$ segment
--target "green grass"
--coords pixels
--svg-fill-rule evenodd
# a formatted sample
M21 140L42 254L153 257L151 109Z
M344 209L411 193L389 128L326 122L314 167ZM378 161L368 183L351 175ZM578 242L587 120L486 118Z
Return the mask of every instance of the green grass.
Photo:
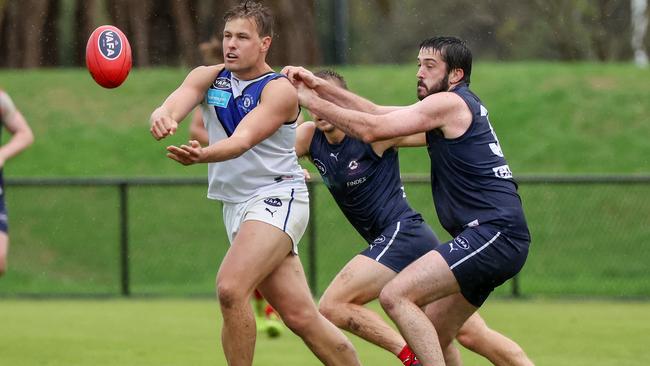
M44 300L40 301L12 300L0 302L0 352L3 364L15 366L122 365L225 365L219 334L221 321L216 300ZM646 350L646 336L650 330L650 307L649 303L586 301L491 301L482 310L482 315L491 327L509 336L519 343L538 365L574 366L609 365L641 366L650 363L650 356ZM261 335L258 339L254 365L316 365L320 364L295 335L287 332L275 340ZM364 365L399 365L398 361L391 354L355 337L351 336ZM465 350L461 350L466 365L489 365L487 361ZM372 308L380 312L378 305L373 303Z
M626 174L649 173L650 102L650 72L627 64L483 63L475 65L472 86L488 106L491 119L514 173L619 173ZM184 128L168 142L155 142L148 133L148 115L183 79L187 70L174 69L133 70L124 86L110 91L97 86L84 69L55 69L30 71L0 70L0 85L10 92L37 134L34 146L5 166L6 177L75 176L206 176L205 166L183 167L164 157L164 145L181 142L188 138ZM649 187L638 186L521 185L521 192L533 239L529 260L520 276L524 295L650 297L650 252L643 243L650 241L647 219L650 215ZM22 294L117 294L119 290L119 218L117 189L112 187L87 188L25 187L9 186L7 192L12 241L9 273L0 283L0 296ZM205 199L205 187L134 187L129 192L129 222L131 285L134 294L211 294L220 259L228 248L221 221L221 205ZM319 294L342 265L365 245L344 219L323 186L315 191L317 204L311 221L318 240L318 290ZM373 66L341 68L352 89L383 104L409 104L415 100L414 66ZM445 241L448 237L437 223L428 186L407 185L408 198ZM401 150L402 171L406 173L427 173L430 165L424 149ZM301 244L303 262L310 272L307 254L310 244L305 238ZM507 293L508 287L497 290L498 296Z

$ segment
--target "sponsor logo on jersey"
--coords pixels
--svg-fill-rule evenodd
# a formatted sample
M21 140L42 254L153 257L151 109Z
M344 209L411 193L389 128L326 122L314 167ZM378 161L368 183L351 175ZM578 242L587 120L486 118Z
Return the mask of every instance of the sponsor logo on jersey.
M330 153L330 157L334 158L338 163L338 156L340 153L340 152L335 154L334 153Z
M373 240L373 244L378 244L383 243L386 239L387 238L383 235L380 235L380 236L376 238Z
M449 243L450 247L450 252L454 251L455 250L467 250L470 248L469 243L467 239L461 236L457 236L457 237L453 239L453 241Z
M226 108L230 99L232 95L232 93L221 90L213 89L209 89L206 96L206 102L208 105L220 107L222 108Z
M268 207L264 209L266 210L266 211L270 213L273 218L274 214L278 211L276 210L272 210L274 211L270 210Z
M318 159L314 159L313 162L316 167L321 175L324 176L328 173L327 172L325 165Z
M284 175L276 177L275 176L274 181L277 183L287 180L289 180L294 179L294 175Z
M219 77L214 81L213 86L214 88L222 90L227 90L231 88L231 82L229 78L221 77Z
M364 176L364 177L359 178L352 181L349 181L346 183L347 187L353 187L359 185L363 183L367 180L367 177Z
M357 169L359 165L357 161L354 160L349 162L348 167L351 170L355 170Z
M499 178L506 179L512 178L512 173L508 165L504 165L493 168L493 169L495 176Z
M118 34L111 30L104 30L98 37L98 47L103 57L109 60L113 60L119 57L121 53L122 49L122 42Z
M279 207L282 206L282 201L278 198L267 198L262 201L268 205L275 207Z

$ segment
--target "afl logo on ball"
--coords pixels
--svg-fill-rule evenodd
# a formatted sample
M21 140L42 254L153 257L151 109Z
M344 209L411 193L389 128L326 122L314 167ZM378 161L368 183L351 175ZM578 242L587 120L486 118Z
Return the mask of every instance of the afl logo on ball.
M113 60L119 57L121 53L122 49L122 42L119 36L114 31L110 30L105 30L98 36L98 47L103 57L109 60Z

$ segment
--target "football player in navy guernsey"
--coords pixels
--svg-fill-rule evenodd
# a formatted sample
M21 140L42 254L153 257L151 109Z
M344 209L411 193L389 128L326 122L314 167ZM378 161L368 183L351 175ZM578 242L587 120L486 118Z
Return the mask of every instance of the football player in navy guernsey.
M224 64L193 69L177 89L152 113L150 132L157 141L176 132L179 123L200 103L210 145L203 148L195 139L184 145L167 147L167 157L185 165L208 162L208 198L222 201L224 222L231 245L222 262L216 279L217 293L223 318L222 339L224 354L229 365L252 366L256 335L255 319L249 300L256 287L280 315L284 323L299 336L317 357L326 365L360 365L354 346L340 330L319 313L309 290L303 268L297 256L298 243L305 231L308 221L308 194L303 172L297 161L294 144L299 108L296 90L284 76L273 71L265 61L273 36L271 11L258 3L247 1L235 6L224 14L225 24L223 35Z
M524 265L528 252L530 236L517 186L488 117L488 110L469 87L473 55L464 42L454 37L435 37L422 41L418 55L417 92L419 102L405 107L379 106L350 92L334 86L305 69L298 67L286 67L283 71L297 88L301 104L348 135L369 143L424 132L431 163L431 187L437 214L442 225L454 239L437 247L409 265L383 288L380 295L380 303L389 316L394 320L405 339L424 366L454 364L456 351L452 341L463 324L482 305L494 288L516 275Z
M9 132L11 137L4 145L0 146L0 278L7 271L7 260L9 248L8 221L5 202L3 172L6 161L12 158L23 151L33 143L34 137L31 129L23 115L16 107L9 95L4 91L0 89L0 131L3 127Z
M407 201L399 174L397 147L414 146L424 146L426 142L425 133L370 143L365 143L348 135L312 112L313 122L302 123L297 130L296 152L299 157L306 155L317 168L323 180L343 213L368 245L360 254L351 259L335 278L320 300L320 312L336 325L396 355L406 365L418 365L418 361L404 339L377 314L363 305L379 297L383 287L404 268L440 244L435 235L420 215L411 208ZM488 327L476 312L460 329L457 338L463 346L487 358L495 365L533 365L518 344ZM342 76L331 70L320 70L314 75L341 88L348 89Z

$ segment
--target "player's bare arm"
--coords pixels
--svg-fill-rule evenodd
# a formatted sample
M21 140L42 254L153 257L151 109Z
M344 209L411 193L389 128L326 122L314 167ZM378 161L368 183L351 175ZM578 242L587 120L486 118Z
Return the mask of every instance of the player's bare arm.
M342 108L320 97L304 85L298 85L299 95L301 104L342 130L349 135L362 140L367 143L433 130L440 129L447 138L454 138L463 134L471 121L471 112L461 98L452 93L436 93L410 106L382 115L375 115Z
M302 67L294 66L286 66L282 71L289 79L294 84L302 82L308 87L317 92L320 97L344 108L355 110L377 115L384 114L404 107L390 106L380 106L364 98L336 85L331 83L324 79L316 76L310 71Z
M190 140L197 140L202 146L209 145L209 139L207 130L204 125L202 114L200 108L195 108L192 116L191 123L189 129Z
M391 148L408 147L419 147L426 146L426 134L422 132L411 135L398 137L386 140L378 141L371 143L372 149L378 156L382 156L385 151Z
M4 126L12 136L9 141L0 148L0 168L2 168L7 160L15 156L32 144L34 140L33 133L26 120L20 111L16 109L11 100L6 94L0 91L0 105L0 111L7 111L5 116L3 112L2 120L4 121ZM5 105L5 109L1 107Z
M178 122L183 120L190 112L194 108L201 102L206 91L216 77L217 73L223 68L223 64L214 66L200 66L191 71L181 85L173 92L168 97L161 106L156 109L152 114L150 120L150 132L155 139L159 140L175 133L178 127Z
M282 78L269 82L262 93L260 103L249 113L244 118L234 131L233 135L204 148L195 140L191 141L186 145L168 147L168 157L182 164L187 165L198 163L207 163L218 162L237 158L274 133L286 122L295 120L298 109L298 103L296 91L286 79Z
M301 157L305 156L309 154L309 150L314 134L316 128L315 123L311 121L307 121L299 125L296 131L296 136L295 151L297 156Z

